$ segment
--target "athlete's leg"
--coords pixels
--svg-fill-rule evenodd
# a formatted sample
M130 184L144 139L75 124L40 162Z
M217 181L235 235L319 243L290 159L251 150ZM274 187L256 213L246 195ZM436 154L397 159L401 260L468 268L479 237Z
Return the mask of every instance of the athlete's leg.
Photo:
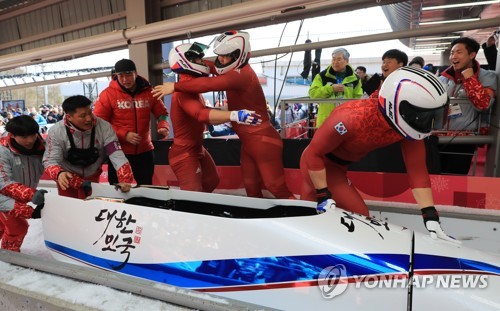
M242 173L243 183L248 197L254 197L261 198L263 197L262 190L262 186L261 177L259 173L258 168L252 157L250 156L242 142L240 161L240 166Z
M302 179L300 197L301 200L312 201L317 201L315 188L309 176L308 168L305 159L304 155L306 154L308 149L306 148L303 152L301 157L300 160L300 169L302 177Z
M219 183L220 182L219 177L215 163L209 152L203 147L203 155L200 160L201 167L202 171L202 184L203 192L213 192Z
M369 216L368 208L362 197L346 175L347 167L339 165L327 160L326 163L328 188L331 193L333 198L336 202L337 207L360 214L367 216Z
M257 167L264 185L276 198L283 199L289 199L294 198L286 183L282 157L283 157L283 143L276 131L273 129L271 130L275 132L265 136L261 135L255 136L253 142L250 144L245 140L244 148L248 155L250 156Z
M169 152L169 163L179 183L180 190L199 191L203 191L202 180L202 169L197 155L192 155L187 152L181 151L176 148L173 145Z
M369 215L368 209L363 199L357 190L346 176L347 168L337 164L328 159L325 158L325 167L327 174L327 183L329 191L332 193L332 197L336 202L337 207L367 216ZM301 190L301 200L316 201L316 190L310 179L308 169L303 156L301 158L300 168L303 178ZM307 147L303 154L307 152Z

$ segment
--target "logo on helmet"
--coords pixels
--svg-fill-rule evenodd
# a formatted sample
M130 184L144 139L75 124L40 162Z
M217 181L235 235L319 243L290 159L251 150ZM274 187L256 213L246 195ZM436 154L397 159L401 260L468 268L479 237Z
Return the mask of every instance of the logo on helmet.
M393 106L392 102L389 101L388 111L389 115L389 116L393 121L394 119Z
M430 135L433 127L435 115L444 108L448 101L448 97L443 85L436 77L421 69L407 67L403 67L396 70L385 79L381 87L379 94L379 106L382 112L397 130L407 139L422 139Z

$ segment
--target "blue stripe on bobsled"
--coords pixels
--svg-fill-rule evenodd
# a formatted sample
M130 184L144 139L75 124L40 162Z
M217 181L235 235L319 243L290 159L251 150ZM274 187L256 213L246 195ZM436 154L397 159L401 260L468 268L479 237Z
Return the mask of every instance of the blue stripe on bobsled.
M432 269L439 270L463 270L492 273L500 275L500 267L495 265L490 264L478 261L466 259L424 254L414 254L414 270L428 270Z
M365 275L407 273L409 265L409 256L402 254L343 254L291 256L213 260L167 263L140 264L129 261L125 263L106 259L87 254L61 245L46 241L46 246L54 251L78 261L94 266L130 275L173 285L192 288L204 288L237 285L246 285L307 280L315 280L324 268L341 264L346 267L346 277Z

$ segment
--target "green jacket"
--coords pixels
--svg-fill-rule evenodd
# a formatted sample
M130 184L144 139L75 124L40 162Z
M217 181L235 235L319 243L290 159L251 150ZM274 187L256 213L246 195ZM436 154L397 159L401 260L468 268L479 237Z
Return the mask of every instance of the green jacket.
M358 76L354 72L353 68L348 64L346 67L346 75L342 81L344 87L344 91L335 93L334 92L331 85L338 83L334 71L330 65L323 71L316 75L309 89L309 96L311 99L320 98L344 98L348 99L361 98L363 94L362 84ZM335 104L327 104L323 103L319 105L316 126L319 127L326 119L334 108Z

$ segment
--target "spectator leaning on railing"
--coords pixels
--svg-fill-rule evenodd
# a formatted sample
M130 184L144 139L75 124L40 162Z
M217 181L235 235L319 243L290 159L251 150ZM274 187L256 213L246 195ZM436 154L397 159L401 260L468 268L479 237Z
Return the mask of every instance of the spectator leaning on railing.
M327 98L332 98L348 99L361 98L363 94L362 84L359 78L355 73L353 69L349 64L349 60L350 54L345 48L338 48L333 51L332 56L332 63L323 71L316 75L309 89L309 97L314 99ZM323 103L319 105L316 126L319 127L326 120L335 106L333 103Z
M496 63L498 51L496 46L500 32L500 30L497 30L490 35L485 43L481 44L484 51L484 54L487 60L489 70L496 70Z
M497 82L496 73L492 71L481 69L478 62L475 59L480 47L479 43L473 39L466 37L455 39L451 44L450 60L451 66L442 72L439 78L445 85L448 95L452 98L468 98L472 104L454 104L450 105L447 115L437 117L436 129L441 129L454 132L448 132L448 134L455 135L463 135L463 131L474 131L478 129L478 124L480 113L490 108L495 99L497 88ZM442 151L447 152L441 155L441 162L442 172L447 173L467 174L469 169L473 153L476 147L475 145L445 145ZM449 152L458 153L466 153L464 154L449 154Z

